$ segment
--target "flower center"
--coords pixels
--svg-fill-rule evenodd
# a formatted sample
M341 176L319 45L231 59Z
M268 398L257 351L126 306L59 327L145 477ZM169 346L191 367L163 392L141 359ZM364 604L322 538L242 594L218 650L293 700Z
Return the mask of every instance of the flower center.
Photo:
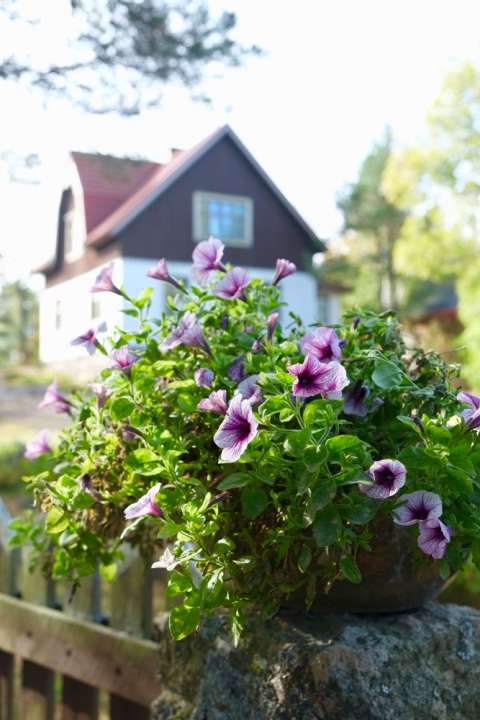
M396 478L394 473L388 468L383 469L375 473L375 479L378 485L389 488L394 484Z
M249 421L240 417L237 421L236 433L240 440L244 440L250 435L251 427Z

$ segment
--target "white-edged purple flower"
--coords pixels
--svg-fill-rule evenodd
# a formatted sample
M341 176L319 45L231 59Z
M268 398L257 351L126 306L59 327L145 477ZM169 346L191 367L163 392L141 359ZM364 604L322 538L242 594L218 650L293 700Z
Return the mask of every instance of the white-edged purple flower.
M344 402L343 411L345 414L354 415L360 417L364 417L368 414L368 410L365 401L370 392L367 386L363 385L361 381L357 381L349 392L345 395Z
M101 383L91 383L89 386L92 391L97 399L98 408L102 408L105 404L107 399L109 398L113 391L109 388Z
M214 293L219 297L227 300L242 299L244 298L244 291L249 282L249 277L247 272L242 268L237 267L226 273L225 277L216 285Z
M469 406L469 407L460 413L461 416L469 429L473 429L477 430L480 429L480 397L464 390L457 395L457 400Z
M124 511L125 519L129 520L149 515L158 516L162 516L162 511L158 504L156 503L155 498L161 487L161 483L157 483L145 494L137 501L129 505Z
M405 485L406 479L406 468L399 460L383 459L374 462L368 470L368 474L372 482L371 484L360 484L359 488L361 492L374 499L383 500L393 496Z
M194 374L195 383L199 387L211 387L214 379L214 373L208 368L203 367L196 370Z
M71 414L71 403L66 399L64 395L59 392L57 381L53 381L47 388L43 399L38 406L39 410L52 405L57 413L66 413Z
M337 362L324 363L319 361L315 356L308 354L302 363L294 364L287 367L288 372L295 377L292 390L293 395L297 397L309 398L318 395L330 399L341 399L343 388L349 383L346 373L345 368Z
M119 370L124 372L128 372L138 359L129 349L128 345L125 345L111 353L110 358L111 361L109 365L110 368Z
M278 323L279 316L279 312L273 312L268 315L267 320L267 334L268 340L272 339L274 331Z
M193 264L193 276L201 286L207 281L211 272L217 270L225 272L225 267L222 262L225 245L217 238L211 237L209 239L201 242L196 246L192 254Z
M121 430L122 439L126 442L132 442L139 439L139 437L142 437L142 433L136 428L130 425L124 425Z
M48 430L43 429L29 442L26 445L24 457L30 460L36 459L42 455L50 453L51 449L48 438Z
M438 518L432 518L420 524L420 529L418 539L418 545L422 552L437 560L442 559L445 553L448 544L451 538L451 533L448 527Z
M220 415L225 415L228 409L227 400L227 394L225 389L221 389L216 391L211 392L209 396L203 399L198 403L197 408L201 410L210 411Z
M161 556L158 561L154 562L151 566L152 569L165 569L170 572L179 564L175 557L169 548L167 547Z
M314 355L317 359L323 362L327 362L340 359L342 353L340 341L334 329L326 327L316 327L313 331L306 334L302 339L300 343L301 350L305 355L310 354Z
M102 322L96 329L90 328L83 334L71 341L71 345L80 345L84 346L88 353L92 356L100 345L97 335L106 332L107 328L106 322Z
M232 380L237 382L242 381L245 377L244 356L240 355L234 361L229 367L227 371L228 377Z
M441 498L437 493L421 490L401 496L399 500L400 504L393 510L393 514L394 522L399 525L408 526L423 522L440 517L443 510Z
M259 376L257 373L244 379L238 386L235 392L235 394L239 393L243 400L248 400L252 406L257 405L262 402L263 397L261 389L257 383Z
M192 312L186 311L182 317L178 325L161 344L160 348L162 352L166 352L182 344L192 347L198 347L203 349L207 352L210 352L201 327L198 322L197 316Z
M112 292L116 294L122 294L119 288L114 285L112 277L113 275L113 269L114 265L113 262L107 266L102 269L97 276L93 285L91 288L90 292L94 293L101 292Z
M241 395L236 394L230 402L224 419L214 436L214 441L218 447L222 448L221 459L225 462L234 462L238 460L249 444L255 437L258 431L258 423L253 414L250 402L242 399Z
M178 289L183 292L185 292L184 288L180 284L170 273L168 269L167 262L165 258L161 258L156 265L152 267L147 271L146 275L150 278L166 282L170 284Z
M276 285L283 279L295 273L297 269L296 265L292 262L286 259L279 258L276 262L276 266L274 276L272 281L272 285Z

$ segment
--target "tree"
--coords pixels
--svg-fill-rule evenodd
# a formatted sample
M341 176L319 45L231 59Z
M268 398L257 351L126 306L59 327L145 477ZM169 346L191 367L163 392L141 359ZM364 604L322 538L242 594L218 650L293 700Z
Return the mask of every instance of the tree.
M361 299L381 308L398 308L398 292L397 273L394 263L394 248L406 216L405 211L399 208L387 199L382 188L382 179L387 163L392 151L392 135L387 131L384 138L375 145L362 164L357 181L344 189L338 197L337 204L343 214L346 239L354 261L358 267L356 286ZM370 298L362 297L366 291Z
M19 281L4 284L0 290L0 365L12 363L28 363L35 362L38 358L37 352L38 340L38 305L36 295L29 288Z
M205 0L64 0L70 4L72 36L63 57L54 62L47 62L44 56L31 60L31 48L19 48L13 53L0 55L0 79L25 82L30 87L36 87L48 94L67 96L94 112L118 111L124 114L138 113L144 107L159 104L166 84L176 83L190 89L197 88L210 67L240 64L246 56L260 52L255 46L244 47L231 38L237 20L234 13L226 12L216 19L211 16ZM14 33L18 26L28 24L39 27L39 16L26 16L20 0L1 0L0 9L6 33Z

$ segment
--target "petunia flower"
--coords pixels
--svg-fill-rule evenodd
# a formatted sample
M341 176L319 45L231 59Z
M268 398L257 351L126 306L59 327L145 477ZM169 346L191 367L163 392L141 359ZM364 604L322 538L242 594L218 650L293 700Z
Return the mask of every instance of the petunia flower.
M130 425L124 425L121 431L122 439L127 442L132 442L140 437L142 437L142 433L136 428Z
M30 460L36 459L43 455L51 452L51 448L48 439L48 430L43 429L29 442L26 445L24 457Z
M138 359L134 354L130 352L128 345L125 345L111 353L110 357L111 361L109 366L110 368L119 370L124 372L128 372Z
M116 294L122 294L119 288L114 285L112 277L113 273L113 262L107 266L102 269L97 276L93 285L91 288L90 292L94 293L101 292L112 292Z
M278 258L276 262L276 266L274 276L272 281L272 285L276 285L283 279L295 273L297 269L296 265L292 262L286 259L282 259Z
M480 397L464 390L457 395L457 400L469 406L469 407L460 413L461 416L469 429L480 430Z
M225 245L219 240L211 236L208 240L200 242L195 248L192 254L193 264L193 276L201 286L207 281L211 272L217 270L224 272L226 271L225 267L222 262Z
M234 394L239 394L243 400L248 400L252 406L254 406L262 402L263 398L261 388L258 386L257 381L260 375L256 374L244 379L238 386Z
M97 334L106 332L107 328L106 322L102 322L96 329L90 328L83 334L71 341L71 345L83 345L90 355L94 354L97 348L102 349L98 339Z
M102 408L105 404L106 400L109 398L113 391L101 383L91 383L89 386L92 391L97 399L98 408Z
M242 268L234 268L233 270L229 271L221 281L217 284L214 292L218 297L229 300L238 299L244 299L244 291L249 282L249 277L246 271Z
M364 402L370 392L367 386L363 385L361 381L357 381L346 395L344 401L343 411L345 414L354 415L360 417L365 417L368 413L368 409Z
M212 385L214 378L214 373L210 369L202 367L196 370L194 374L195 383L199 387L209 387Z
M451 538L451 533L448 527L438 518L433 518L421 523L418 539L418 545L422 552L437 560L442 559L445 553L448 544Z
M341 391L349 383L346 373L345 368L337 362L323 363L318 360L315 356L308 354L302 363L294 364L287 367L288 372L295 377L292 390L293 396L306 398L320 395L325 398L332 399L341 399L342 394Z
M279 317L279 312L273 312L267 316L267 334L268 340L272 339L274 331L277 325Z
M211 411L217 414L224 415L226 414L228 408L227 403L227 396L225 388L217 391L213 391L208 397L203 399L198 403L197 408L201 410Z
M169 548L167 547L158 561L154 562L151 566L152 569L165 569L168 571L172 571L179 563L174 556Z
M334 329L326 327L316 327L313 331L306 334L303 338L300 343L301 350L305 355L310 354L314 355L317 359L323 362L328 362L332 360L340 360L342 352L340 341Z
M232 380L237 381L237 382L243 380L245 377L244 356L241 355L237 357L227 370L228 377Z
M187 311L182 317L178 325L163 342L160 346L161 352L166 352L182 344L192 347L199 347L210 353L209 348L200 325L199 325L197 317L193 312Z
M166 282L170 284L178 289L183 292L186 292L182 286L170 273L168 269L167 262L165 258L161 258L156 265L150 268L146 273L148 277L158 280Z
M71 414L71 403L59 391L57 382L53 381L47 388L43 400L38 406L39 409L51 406L53 406L57 413L66 413Z
M238 460L249 444L256 437L258 430L258 423L253 414L250 402L244 399L238 394L233 397L228 407L226 415L219 428L214 436L214 441L218 447L222 448L221 459L225 462L234 462Z
M160 516L162 515L162 510L155 501L156 496L162 486L159 482L145 493L138 501L129 505L124 511L124 517L128 520L149 515Z
M393 511L394 522L399 525L407 526L433 519L438 518L442 515L442 501L439 495L428 491L420 490L402 496L399 501L401 503Z
M368 470L368 474L372 481L371 485L361 484L359 486L360 491L372 498L379 500L383 500L393 496L405 485L406 479L406 468L402 463L396 460L388 459L383 459L373 463Z

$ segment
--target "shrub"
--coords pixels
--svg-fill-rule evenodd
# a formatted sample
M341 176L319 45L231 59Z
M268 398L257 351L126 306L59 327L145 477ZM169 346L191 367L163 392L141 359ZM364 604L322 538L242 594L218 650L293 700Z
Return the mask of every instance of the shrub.
M221 262L221 243L211 240L198 246L194 254L196 277L206 284L188 289L171 277L163 260L149 274L174 286L178 293L169 300L169 314L149 319L150 289L134 300L112 282L111 267L102 270L93 290L120 293L126 298L126 313L139 321L136 332L117 329L104 345L92 329L76 340L110 355L110 365L89 392L67 399L52 385L45 401L74 416L54 453L55 468L27 482L44 514L40 521L30 518L16 524L16 543L33 539L43 562L55 578L75 578L93 572L98 559L105 575L111 577L124 539L148 554L162 551L158 565L169 570L168 594L181 600L171 613L170 626L174 637L181 639L196 629L202 617L223 607L230 615L235 636L241 631L246 610L252 607L271 615L294 593L303 592L307 606L339 578L361 582L356 553L371 547L378 519L393 517L418 539L417 561L436 562L445 578L469 559L480 562L479 435L480 398L464 393L457 400L450 384L458 372L433 352L406 348L394 313L348 312L339 327L305 329L295 315L277 322L283 309L277 284L294 271L294 264L279 260L272 284L249 279L241 269L228 270Z

